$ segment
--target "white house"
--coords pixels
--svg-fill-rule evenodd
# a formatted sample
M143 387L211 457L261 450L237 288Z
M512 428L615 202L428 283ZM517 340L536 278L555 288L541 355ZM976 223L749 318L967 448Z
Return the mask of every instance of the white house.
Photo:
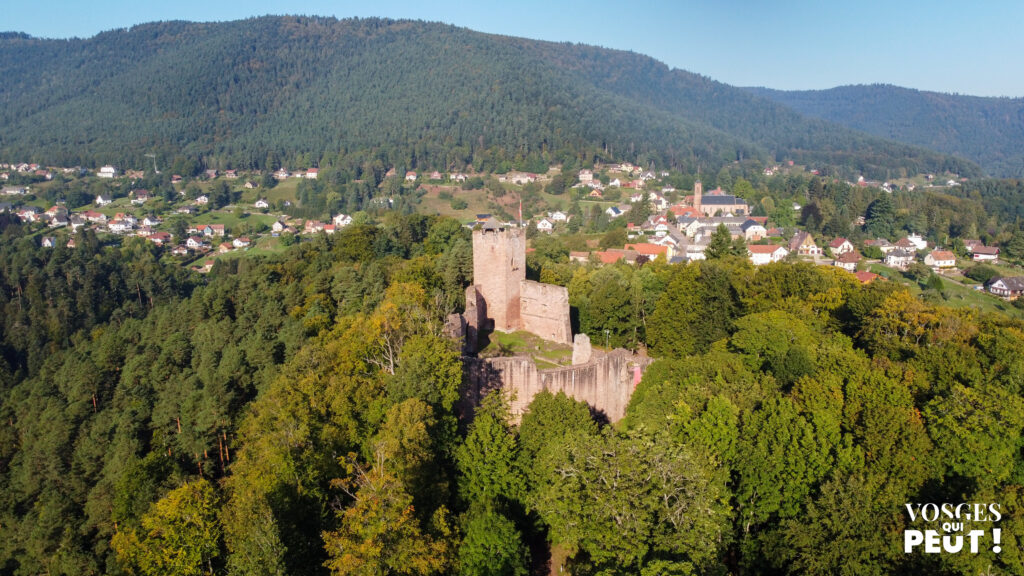
M97 223L105 223L107 219L106 215L94 211L88 210L81 213L81 216L90 222Z
M66 212L61 211L54 214L50 217L49 226L54 227L66 226L69 224L69 220L68 216Z
M848 239L840 237L835 239L828 244L834 257L838 257L846 253L854 251L854 246Z
M117 174L117 168L110 165L106 165L101 167L97 173L97 176L101 178L114 178Z
M833 262L833 266L839 267L851 272L856 272L857 267L860 257L855 251L850 251L835 255Z
M39 218L40 208L33 206L28 206L20 209L17 213L18 217L24 222L36 222Z
M568 222L568 215L565 213L560 211L556 211L548 214L549 219L553 222Z
M552 222L546 218L542 218L537 222L536 227L538 231L549 233L552 232L554 226Z
M95 204L98 206L104 206L109 204L113 201L109 196L103 195L97 195L95 199Z
M538 178L536 174L517 172L507 174L503 177L499 177L499 181L510 182L516 185L525 185L531 183L536 182Z
M749 245L747 247L749 258L754 265L762 265L783 260L790 253L785 247L777 245Z
M352 217L349 215L343 214L339 214L334 216L332 220L333 224L337 227L344 227L352 223Z
M194 203L197 205L205 205L209 203L209 197L205 195L199 195L201 196L197 197Z
M739 226L743 231L745 240L749 242L759 240L767 236L767 228L755 220L749 219Z
M1024 291L1024 277L1002 277L992 279L988 285L989 292L1002 297L1011 299L1019 297Z
M993 262L998 260L999 252L999 247L975 246L973 251L972 258L974 262Z
M128 222L124 220L113 220L108 223L107 227L110 232L118 234L129 232L132 230L133 225Z
M914 262L916 255L913 251L901 249L895 249L887 254L884 261L885 265L894 268L905 270L910 264Z
M907 240L912 244L916 250L923 250L927 248L927 241L923 239L920 235L913 233L907 236Z
M264 209L269 208L269 204L266 199L260 198L255 202L254 206L259 209Z
M955 255L950 251L935 250L925 256L924 263L929 266L935 268L956 268L956 262Z
M666 210L668 206L668 200L659 192L650 192L648 195L648 199L657 210Z

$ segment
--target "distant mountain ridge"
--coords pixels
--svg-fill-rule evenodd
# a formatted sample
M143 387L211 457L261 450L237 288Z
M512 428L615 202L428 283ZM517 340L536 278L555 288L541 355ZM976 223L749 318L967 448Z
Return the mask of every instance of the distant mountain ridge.
M956 155L979 163L986 172L993 176L1024 177L1024 98L1001 98L969 96L922 91L889 85L856 85L813 91L781 91L762 88L747 88L749 92L785 105L802 114L833 122L877 136Z
M264 17L225 23L161 22L106 32L89 39L45 40L8 33L0 41L0 157L66 164L144 166L146 153L155 153L165 161L184 153L214 167L264 168L284 163L380 164L413 168L474 167L484 169L605 157L691 169L713 169L736 160L780 161L786 159L881 178L924 172L981 173L972 162L879 138L803 115L749 92L667 66L647 56L626 52L484 34L443 24L375 19Z

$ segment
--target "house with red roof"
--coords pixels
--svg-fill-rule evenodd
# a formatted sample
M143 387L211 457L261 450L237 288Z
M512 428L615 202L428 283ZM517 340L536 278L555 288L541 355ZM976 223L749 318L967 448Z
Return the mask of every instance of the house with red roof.
M868 284L872 282L878 278L878 274L873 273L868 271L858 271L853 274L862 284Z
M975 246L972 255L972 260L976 262L994 262L998 260L1000 249L997 247L979 246Z
M839 267L851 272L855 272L858 264L861 258L859 254L855 251L851 251L847 252L843 252L834 258L833 262L833 266Z
M787 257L790 252L785 247L777 245L755 245L747 245L748 256L754 265L761 265L780 261Z
M834 258L849 252L853 252L855 248L849 240L845 238L840 237L833 240L828 244Z
M169 232L158 231L160 232L155 232L148 235L147 239L152 242L159 245L163 245L168 243L172 240L172 236Z
M668 246L649 243L638 243L636 244L625 244L625 250L629 251L631 250L636 252L640 255L646 256L651 260L663 254L668 259Z

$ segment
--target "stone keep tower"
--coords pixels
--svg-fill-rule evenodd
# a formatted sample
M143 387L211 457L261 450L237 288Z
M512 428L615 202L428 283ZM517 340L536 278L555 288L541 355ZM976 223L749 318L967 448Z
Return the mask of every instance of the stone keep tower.
M493 319L495 330L507 332L521 329L521 307L520 286L525 279L526 265L525 248L526 244L525 229L499 225L490 225L473 232L473 282L486 305L486 318Z

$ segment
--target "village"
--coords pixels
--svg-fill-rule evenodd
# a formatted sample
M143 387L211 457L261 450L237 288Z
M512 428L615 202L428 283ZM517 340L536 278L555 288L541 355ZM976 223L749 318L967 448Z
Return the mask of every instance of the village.
M1016 299L1024 290L1024 278L1011 274L995 275L978 284L963 275L964 269L975 264L999 265L1000 249L975 239L964 239L959 257L949 246L937 246L913 232L899 238L867 238L858 245L846 237L817 238L795 226L777 226L769 216L756 216L745 199L720 188L705 191L699 179L688 194L663 183L669 172L654 172L626 162L579 170L568 187L581 204L599 208L612 227L624 224L625 240L620 246L569 252L569 260L601 266L621 262L638 265L657 258L673 264L704 260L716 234L726 234L755 266L784 261L806 261L845 269L863 283L915 271L927 271L1003 299ZM93 172L79 168L54 168L25 163L0 164L0 180L25 180L27 176L44 185L55 177L92 179L118 184L92 198L88 205L70 209L59 199L48 205L33 193L35 185L4 185L0 210L39 227L38 241L44 248L75 247L77 232L87 229L113 239L136 236L154 243L198 273L210 272L218 256L254 250L258 253L277 250L299 238L334 234L360 216L336 212L328 219L290 217L284 213L293 200L278 193L273 201L259 173L207 169L192 180L174 174L169 180L176 193L160 196L134 184L143 180L146 172L106 165ZM405 171L403 175L392 169L387 176L420 193L446 187L459 192L473 174ZM573 217L567 209L544 210L524 219L519 192L520 213L502 223L532 227L531 234L557 234L570 229ZM552 180L552 175L512 171L491 178L514 193ZM315 180L321 176L318 168L291 171L281 168L268 175L276 182ZM215 181L237 197L233 201L214 203L207 191ZM501 219L489 213L476 213L474 218L460 218L469 229ZM867 182L861 177L854 186L873 186L891 194L891 183ZM787 169L781 166L768 166L763 171L767 178ZM515 207L507 202L499 207L508 217ZM394 201L390 197L375 204L386 210ZM949 180L946 186L959 186L959 181ZM853 225L865 224L862 216Z
M77 233L85 229L117 238L140 237L166 249L167 253L187 263L196 263L191 268L198 273L210 272L216 256L247 250L258 241L298 235L331 234L352 222L350 215L338 214L329 221L291 218L283 214L270 214L272 206L266 197L258 195L260 187L255 180L241 180L238 171L205 170L197 179L207 184L218 179L231 183L224 186L258 194L252 201L240 200L218 208L214 207L210 195L197 188L186 188L186 179L175 174L170 180L176 195L169 199L132 184L144 178L144 172L129 170L122 172L114 166L106 165L97 170L92 177L122 184L128 188L127 193L119 197L110 192L95 195L89 204L72 210L59 200L44 209L38 202L27 202L22 199L32 196L32 186L3 186L0 211L13 213L23 222L40 226L39 245L52 249L59 244L68 248L75 248ZM49 182L58 173L72 177L90 177L89 172L81 169L53 169L23 163L19 164L0 164L0 180L9 180L12 173L29 174ZM312 168L299 172L277 171L271 176L276 180L317 178L319 169ZM290 200L279 204L290 205Z
M714 234L725 230L731 242L740 242L750 262L755 266L784 261L806 261L840 268L851 273L864 284L899 273L906 273L914 267L940 275L952 282L974 284L962 275L964 268L977 264L999 265L1000 249L975 239L963 239L964 254L958 257L950 247L932 245L918 234L912 233L897 239L876 238L864 240L859 248L849 239L842 237L815 239L807 230L778 228L765 216L753 216L745 200L720 189L704 192L701 182L696 182L692 193L673 205L666 198L671 189L644 191L644 183L654 178L649 172L640 172L639 178L624 185L631 189L628 204L607 207L606 214L611 219L625 218L628 242L621 248L570 252L570 259L582 263L610 264L621 261L631 264L639 264L661 257L670 263L682 263L705 259ZM1004 299L1015 299L1024 292L1024 277L999 275L973 287ZM555 210L533 223L538 232L551 233L568 223L569 215ZM577 186L592 190L585 195L590 198L601 198L604 187L594 179L592 170L581 170ZM629 219L632 208L643 201L649 203L652 214L639 223ZM889 193L893 190L889 183L865 182L862 177L855 185L873 185ZM619 167L625 173L637 173L639 169L627 164ZM765 175L772 175L780 169L776 167L765 168ZM865 218L861 217L853 224L863 227ZM948 180L946 186L960 185L958 181Z

